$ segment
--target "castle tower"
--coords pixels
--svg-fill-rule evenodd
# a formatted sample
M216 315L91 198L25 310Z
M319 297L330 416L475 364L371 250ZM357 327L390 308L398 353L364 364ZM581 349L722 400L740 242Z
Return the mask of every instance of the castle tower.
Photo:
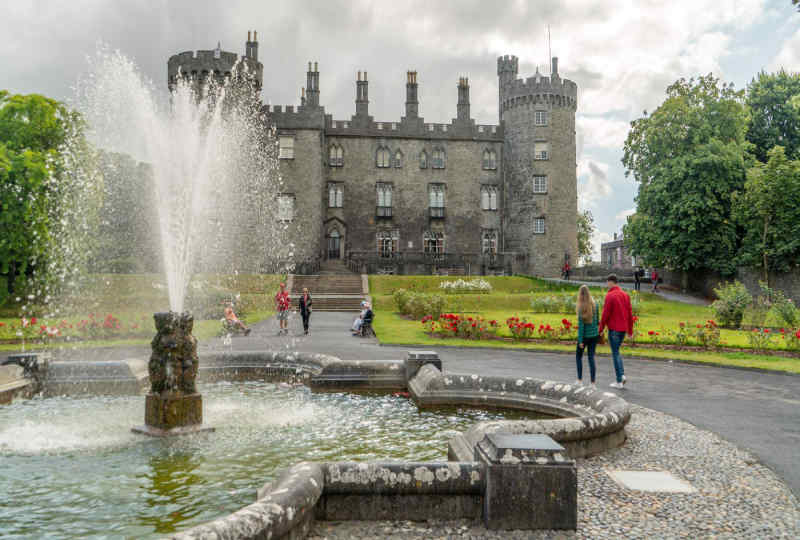
M192 81L198 84L205 84L212 76L219 84L234 76L242 75L246 72L247 79L254 85L257 92L261 90L263 79L263 66L258 60L258 45L256 32L248 33L247 40L245 44L245 53L240 59L236 53L222 50L218 42L216 49L208 50L187 51L171 56L168 60L168 85L171 91L175 88L179 77L187 81Z
M505 194L504 237L505 251L527 253L527 274L557 276L566 259L575 264L577 256L577 192L575 114L577 103L577 84L559 76L557 58L552 59L551 75L547 77L538 73L524 80L516 78L519 60L513 56L498 57L498 65L500 116L505 136L503 159Z

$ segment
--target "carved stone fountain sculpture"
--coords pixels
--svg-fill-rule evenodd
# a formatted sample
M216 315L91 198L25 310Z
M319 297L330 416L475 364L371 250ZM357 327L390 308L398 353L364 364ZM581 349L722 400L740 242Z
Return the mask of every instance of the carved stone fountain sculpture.
M133 428L134 432L152 436L170 436L214 429L202 426L202 397L197 391L195 381L198 369L197 340L192 334L193 324L193 317L189 312L178 313L170 311L153 314L157 333L151 343L152 352L149 363L150 392L146 395L145 418L145 425Z

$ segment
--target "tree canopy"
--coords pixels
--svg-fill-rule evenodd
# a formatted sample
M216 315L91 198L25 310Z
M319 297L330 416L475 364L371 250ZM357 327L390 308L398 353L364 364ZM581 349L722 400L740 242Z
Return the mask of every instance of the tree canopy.
M577 214L577 231L578 259L586 262L591 259L592 251L592 239L595 229L594 218L590 210L586 210Z
M776 73L761 72L748 84L746 101L751 110L752 120L746 137L754 146L754 153L759 161L766 162L768 158L767 154L774 147L779 145L784 147L786 156L790 159L800 158L800 108L797 103L800 98L800 73L788 73L782 69Z
M749 144L746 140L749 114L742 91L737 91L710 75L688 80L681 79L668 87L666 100L652 113L634 121L625 143L623 161L627 175L632 175L639 184L637 198L637 212L626 225L625 232L632 254L658 266L681 270L706 268L730 275L734 270L738 245L736 226L731 217L733 193L744 186Z
M776 146L769 151L767 164L758 163L748 171L744 190L737 198L735 208L737 221L741 224L744 236L741 246L740 261L744 264L761 267L764 274L764 281L769 283L769 271L785 272L796 268L800 261L800 221L797 216L800 206L800 160L788 160L782 146Z

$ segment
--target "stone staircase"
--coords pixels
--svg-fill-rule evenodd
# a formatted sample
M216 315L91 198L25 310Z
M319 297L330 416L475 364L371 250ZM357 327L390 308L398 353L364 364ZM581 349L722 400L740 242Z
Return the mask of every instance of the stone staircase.
M350 273L342 264L345 273L339 273L335 270L321 270L319 275L292 275L292 288L290 294L296 306L296 300L302 293L304 287L308 288L313 300L313 310L318 311L361 311L360 303L366 297L362 288L362 275Z

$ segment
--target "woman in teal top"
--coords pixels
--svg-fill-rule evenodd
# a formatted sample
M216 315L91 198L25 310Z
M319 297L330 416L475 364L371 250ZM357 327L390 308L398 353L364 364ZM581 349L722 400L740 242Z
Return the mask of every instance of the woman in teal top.
M576 309L578 320L578 334L576 354L577 379L576 384L582 385L582 377L583 367L582 360L584 348L588 353L588 360L590 371L591 386L595 388L596 366L594 356L599 337L599 310L586 285L582 285L579 290L578 295Z

